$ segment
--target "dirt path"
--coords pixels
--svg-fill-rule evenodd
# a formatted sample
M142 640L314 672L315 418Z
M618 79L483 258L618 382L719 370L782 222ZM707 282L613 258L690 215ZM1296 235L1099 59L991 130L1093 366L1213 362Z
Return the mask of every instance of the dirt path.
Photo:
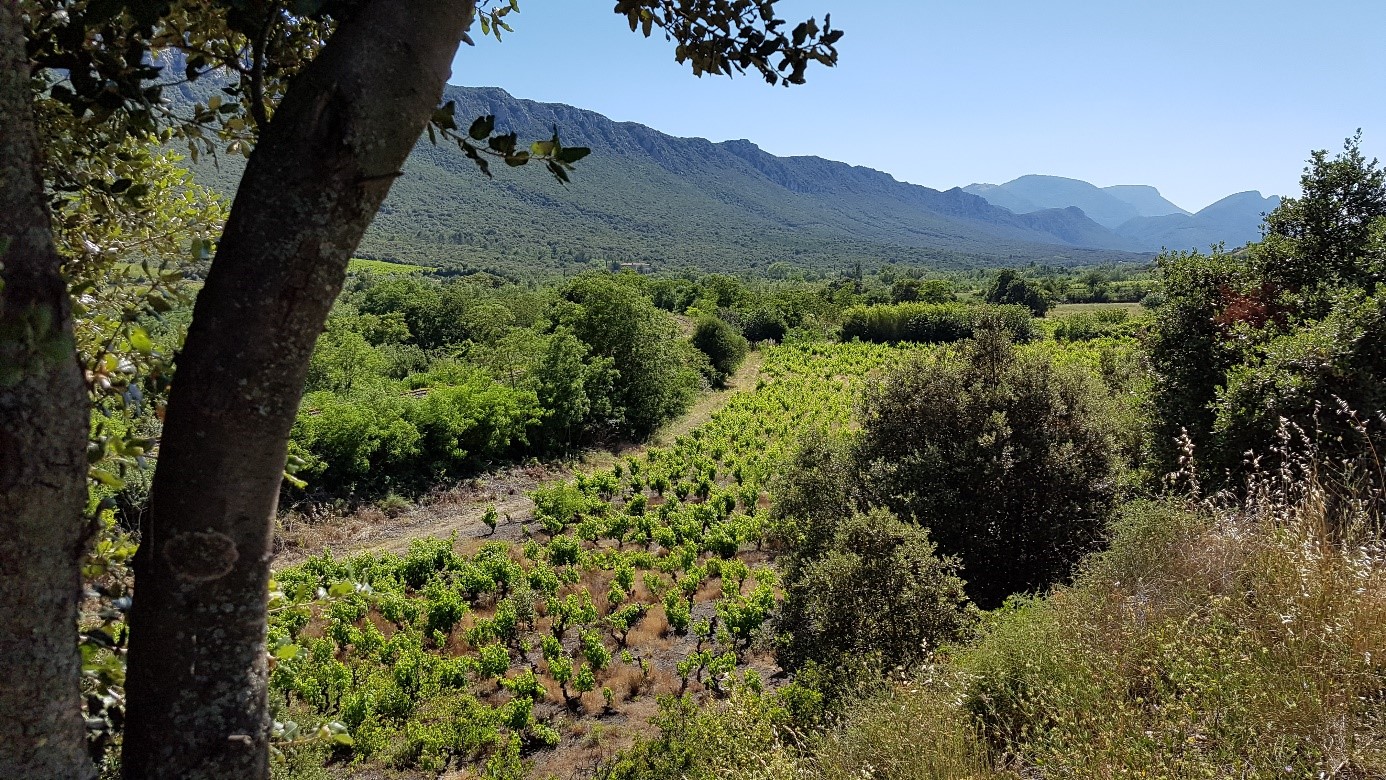
M737 392L754 388L759 378L762 357L759 351L750 353L725 389L703 393L685 414L662 427L643 444L588 451L572 461L512 467L484 474L430 494L417 504L390 514L372 505L346 515L301 516L290 513L280 518L276 531L274 569L297 564L309 557L330 550L334 555L372 550L403 553L412 539L428 536L445 537L454 533L467 547L494 540L518 542L526 537L528 523L533 520L534 504L526 494L542 484L570 478L573 474L609 468L618 458L641 456L649 446L665 446L709 421ZM494 505L500 520L494 533L481 521L487 509Z

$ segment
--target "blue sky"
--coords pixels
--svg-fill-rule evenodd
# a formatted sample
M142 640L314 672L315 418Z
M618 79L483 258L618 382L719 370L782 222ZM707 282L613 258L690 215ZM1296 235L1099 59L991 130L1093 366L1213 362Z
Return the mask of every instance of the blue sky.
M780 0L781 15L794 21L831 11L834 25L844 30L838 68L810 70L807 85L774 89L757 77L697 79L673 61L671 44L630 33L611 0L520 0L520 13L509 17L515 32L462 49L454 65L453 84L502 87L518 97L570 104L681 136L751 140L775 155L815 155L884 170L903 180L942 189L974 182L999 183L1030 172L1069 176L1099 184L1151 184L1180 206L1194 211L1231 192L1256 189L1266 194L1296 194L1303 163L1312 148L1339 149L1343 138L1361 126L1368 155L1386 157L1386 4L1377 0L1126 0L949 0Z

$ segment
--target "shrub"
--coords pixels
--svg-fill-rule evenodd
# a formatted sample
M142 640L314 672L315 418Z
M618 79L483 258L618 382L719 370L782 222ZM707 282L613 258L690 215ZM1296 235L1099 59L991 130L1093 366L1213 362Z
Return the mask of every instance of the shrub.
M692 337L692 344L709 358L712 370L712 384L719 387L724 386L726 381L737 369L748 353L748 344L746 339L727 323L717 318L707 317L699 321Z
M846 310L840 335L843 341L858 340L880 343L915 342L920 343L949 343L972 337L979 327L998 326L1006 330L1014 341L1029 341L1035 336L1031 314L1025 308L1016 306L982 306L957 303L932 304L926 303L904 303L893 305L859 306Z
M1110 308L1089 312L1083 312L1056 319L1054 326L1054 338L1059 341L1086 341L1121 334L1129 317L1128 311L1121 308Z
M1115 497L1114 443L1104 424L1106 395L1082 370L1060 369L1042 354L1018 355L1001 331L987 330L954 358L915 357L867 388L861 414L862 432L856 444L856 475L867 505L887 507L899 517L926 526L942 554L960 558L971 597L985 608L995 607L1011 593L1040 590L1065 579L1083 555L1095 548Z
M687 342L681 340L674 320L666 313L657 309L638 287L638 282L605 275L586 275L572 281L562 292L563 301L555 313L557 322L571 329L572 333L589 346L594 357L609 360L619 373L611 387L610 406L620 432L641 435L649 433L666 420L682 412L690 401L697 382Z
M787 321L783 313L773 307L762 306L752 310L743 316L741 323L742 333L749 342L773 341L782 343L789 328Z
M1037 317L1043 316L1052 305L1038 287L1021 278L1012 269L1001 270L997 278L986 292L984 297L989 303L1018 305L1026 307Z
M882 668L898 667L908 672L942 644L955 642L963 637L976 618L957 575L957 560L937 558L927 530L902 522L881 509L849 518L840 525L826 552L796 565L794 578L787 580L780 628L789 635L780 652L781 663L792 669L814 660L826 668L846 669L857 667L871 659Z

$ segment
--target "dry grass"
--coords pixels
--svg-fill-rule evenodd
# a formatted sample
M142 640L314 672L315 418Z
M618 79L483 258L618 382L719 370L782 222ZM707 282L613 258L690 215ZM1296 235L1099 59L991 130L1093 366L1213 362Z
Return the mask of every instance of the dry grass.
M705 603L713 601L719 598L722 592L722 587L720 579L710 577L700 585L694 596L695 603Z
M927 676L853 708L807 763L799 763L796 777L983 778L1386 778L1386 547L1379 532L1383 492L1359 470L1353 491L1324 483L1312 452L1252 481L1244 499L1172 500L1128 506L1109 551L1091 559L1072 586L998 613L984 636Z
M627 636L627 646L634 648L667 649L672 642L667 638L671 635L672 629L662 607L657 607L649 610L643 619L632 628Z
M650 682L642 671L636 665L622 664L617 664L607 678L602 683L611 688L617 700L625 702L632 701L648 691Z
M794 776L819 778L823 780L861 780L865 778L889 778L893 780L982 780L1015 776L990 769L978 735L965 718L958 718L955 704L918 689L901 689L870 699L845 715L841 726L828 734L810 759L801 763Z

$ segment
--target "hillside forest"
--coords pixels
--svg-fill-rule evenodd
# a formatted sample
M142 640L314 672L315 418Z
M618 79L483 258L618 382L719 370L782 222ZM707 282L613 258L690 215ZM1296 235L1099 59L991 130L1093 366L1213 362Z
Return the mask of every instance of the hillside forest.
M1311 151L1297 196L1280 200L1250 243L1075 265L960 253L944 263L853 255L657 268L599 254L529 273L439 259L362 257L355 250L420 134L485 178L529 177L579 189L590 149L547 138L520 143L494 120L438 109L439 69L468 30L499 36L517 3L302 3L170 3L43 3L0 7L0 207L0 592L8 603L0 627L0 775L7 778L272 778L286 780L470 778L1019 780L1033 778L1372 778L1386 776L1386 290L1386 171L1350 136L1339 151ZM789 85L837 59L829 20L785 24L770 3L707 3L693 27L667 1L622 0L616 23L671 35L696 72L746 72ZM200 68L245 71L189 114L160 114L147 55L174 44L194 85ZM420 63L372 60L377 36L400 35L423 10L437 17ZM246 154L234 197L193 156ZM387 85L432 78L424 97L385 98ZM374 123L387 141L354 146L350 123Z

